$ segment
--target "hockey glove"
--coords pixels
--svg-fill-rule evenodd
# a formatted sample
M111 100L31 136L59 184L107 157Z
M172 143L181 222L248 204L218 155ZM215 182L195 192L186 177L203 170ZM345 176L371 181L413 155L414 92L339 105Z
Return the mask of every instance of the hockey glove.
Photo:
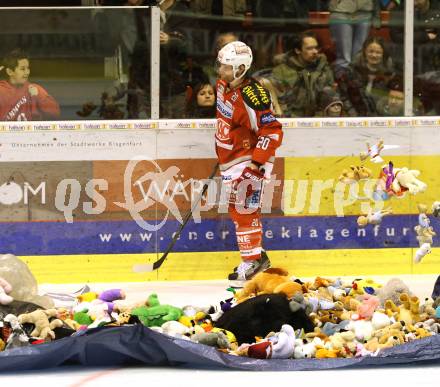
M234 193L236 197L236 202L243 203L245 208L254 208L259 206L263 180L264 180L264 170L256 170L246 167L243 171L240 177L234 181L232 187Z

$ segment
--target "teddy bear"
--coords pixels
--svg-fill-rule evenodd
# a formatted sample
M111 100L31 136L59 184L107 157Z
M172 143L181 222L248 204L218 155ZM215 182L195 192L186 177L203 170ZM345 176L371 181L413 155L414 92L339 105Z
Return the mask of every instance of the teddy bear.
M50 340L55 339L55 334L54 329L63 326L63 323L60 319L56 318L50 321L49 322L49 318L57 317L57 309L50 309L46 310L36 310L36 311L18 316L18 320L20 324L30 323L35 326L34 330L30 334L31 337L38 338L44 340Z
M383 287L377 290L377 295L380 301L382 308L385 304L386 300L390 300L397 306L401 305L400 296L403 292L409 295L412 295L408 286L398 277L394 277L389 280Z
M427 184L417 179L421 172L417 170L410 170L406 167L401 168L394 168L395 177L391 185L392 189L395 193L399 193L404 190L408 190L410 194L415 194L425 192L427 188Z
M383 340L380 340L376 337L374 337L367 342L364 346L368 351L373 352L377 354L379 349L380 351L381 349L393 347L393 346L403 344L397 335L392 335L394 336L388 336L384 342L380 342Z
M417 328L424 328L424 329L433 333L438 334L440 333L440 323L434 318L430 318L430 319L416 323L415 326Z
M247 282L242 290L236 292L235 297L237 302L241 302L251 296L265 294L276 294L281 293L290 298L296 293L302 293L303 289L301 284L290 280L288 276L288 272L281 268L271 268L259 273L253 278Z
M243 301L224 313L215 323L216 327L225 329L234 333L239 344L246 343L253 343L256 336L264 337L271 331L278 332L283 324L289 324L295 329L304 329L305 332L310 332L314 330L314 326L312 322L301 305L295 304L296 309L290 308L290 302L284 294L263 294Z
M398 321L402 321L406 324L411 325L414 323L412 314L410 309L403 306L404 305L396 306L391 300L387 300L385 303L385 311L388 316L393 318Z
M380 139L379 142L371 146L368 142L366 144L367 148L367 152L360 152L359 156L361 161L364 161L370 158L370 161L374 163L379 163L383 162L383 160L380 155L381 152L385 147L383 139Z
M205 332L197 333L191 336L191 341L202 344L222 349L230 349L230 344L228 338L223 332L219 331L217 332Z
M318 348L316 351L315 357L318 359L331 358L335 358L339 357L340 353L340 351L338 350L323 348Z
M352 319L371 319L371 318L376 310L380 304L380 301L378 297L369 294L365 294L361 296L361 298L362 302L358 306L356 310L357 314L356 315L352 314Z
M387 208L373 212L371 208L369 210L366 216L362 215L357 218L357 223L359 227L366 227L368 224L377 225L381 224L383 217L387 215L392 214L392 209L391 207L387 207Z
M326 344L326 348L335 350L339 351L340 357L352 357L356 350L356 337L353 331L347 330L349 331L337 332L330 336Z
M371 321L365 320L351 320L347 326L346 329L353 332L354 333L357 340L361 342L364 341L369 340L373 335L374 329Z
M431 244L429 243L423 243L420 247L420 248L416 250L413 261L417 264L420 263L425 256L431 253Z
M5 341L6 347L5 345L5 350L16 348L23 347L30 345L28 336L23 329L19 321L18 317L12 314L7 314L3 319L3 323L4 325L2 331L6 330L5 329L5 325L7 325L7 333L6 338L3 332L3 338Z
M392 324L393 320L385 313L384 313L378 311L374 312L372 317L371 320L373 327L374 330L378 330L386 327Z
M131 311L131 316L137 316L143 325L150 327L156 326L160 326L164 323L168 321L175 320L175 321L179 320L182 315L182 309L174 306L168 305L164 305L160 304L157 294L153 293L148 298L147 302L148 306L142 306L135 308Z
M372 279L366 278L368 279L355 279L352 283L352 288L350 291L349 295L354 296L358 295L362 295L365 293L372 294L376 294L377 290L381 288L382 286L381 284L375 283Z
M108 313L111 314L115 307L115 301L119 300L123 300L127 297L123 289L109 289L100 293L92 292L88 292L81 294L76 297L79 303L86 302L90 302L95 301L96 304L97 300L103 302L101 303L106 303Z
M350 168L351 170L344 169L341 174L338 178L339 181L345 184L351 184L360 180L370 178L372 175L372 171L368 168L364 166L359 166L351 165Z
M420 307L420 321L424 321L432 318L435 317L435 310L433 306L435 301L431 299L433 298L425 298L424 302Z
M257 343L251 345L248 349L248 356L253 358L266 359L272 358L275 359L286 359L292 357L294 353L295 343L295 333L292 327L288 324L283 324L279 332L273 334Z
M427 227L426 228L419 225L414 226L414 230L416 233L416 239L418 240L420 248L425 242L431 245L432 245L433 241L432 237L436 235L436 233L431 226Z
M336 324L329 321L324 324L321 330L324 335L330 336L337 332L339 332L343 330L346 330L346 326L348 325L350 321L348 320L343 320Z
M316 337L310 342L306 342L308 341L304 339L296 339L294 346L294 353L293 357L296 359L312 358L316 355L317 348L324 348L324 343L320 338Z
M401 342L402 344L405 340L404 339L403 330L406 324L402 321L396 321L396 322L389 325L383 328L379 329L373 331L372 336L378 338L379 340L382 344L387 341L388 337L391 336L397 336Z
M9 284L10 283L1 277L0 278L0 304L4 305L8 305L9 304L13 301L13 296L12 298L9 294L12 290L12 286Z

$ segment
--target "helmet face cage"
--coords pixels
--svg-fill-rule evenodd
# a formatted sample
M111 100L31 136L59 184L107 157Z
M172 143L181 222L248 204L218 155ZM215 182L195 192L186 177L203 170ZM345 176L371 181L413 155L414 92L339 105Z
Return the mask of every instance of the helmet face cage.
M221 64L231 65L233 69L233 74L234 80L242 78L244 76L251 66L253 58L252 51L245 43L238 41L234 41L226 45L219 51L217 59L218 65ZM237 76L241 65L245 66L245 71L239 76Z

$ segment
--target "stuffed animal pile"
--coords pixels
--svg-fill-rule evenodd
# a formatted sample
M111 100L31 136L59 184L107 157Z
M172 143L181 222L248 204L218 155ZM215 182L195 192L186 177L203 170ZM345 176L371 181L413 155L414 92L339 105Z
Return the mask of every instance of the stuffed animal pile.
M101 326L117 326L131 324L141 324L166 335L214 347L221 351L232 355L263 359L279 359L327 358L373 356L387 348L440 333L440 298L419 300L400 279L394 278L383 286L370 279L358 279L351 283L319 277L312 282L292 281L284 269L273 268L258 274L230 299L217 306L198 307L191 305L181 308L171 305L161 304L157 294L150 294L145 301L134 305L128 304L122 289L112 289L99 293L90 292L78 295L72 308L45 309L35 304L4 298L12 290L9 283L1 282L4 303L0 307L0 351L22 346L39 344L75 334L79 331Z

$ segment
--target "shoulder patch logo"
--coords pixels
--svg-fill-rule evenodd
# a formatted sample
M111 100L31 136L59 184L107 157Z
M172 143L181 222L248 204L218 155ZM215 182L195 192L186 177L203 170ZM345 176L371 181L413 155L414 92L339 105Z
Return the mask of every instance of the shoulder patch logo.
M276 119L273 115L273 114L269 112L270 113L266 113L262 115L261 114L260 120L260 124L263 125L268 124L272 122L276 121Z
M251 84L244 86L241 90L244 102L249 106L255 110L265 110L270 108L271 102L269 92L263 87L257 83L251 83Z

